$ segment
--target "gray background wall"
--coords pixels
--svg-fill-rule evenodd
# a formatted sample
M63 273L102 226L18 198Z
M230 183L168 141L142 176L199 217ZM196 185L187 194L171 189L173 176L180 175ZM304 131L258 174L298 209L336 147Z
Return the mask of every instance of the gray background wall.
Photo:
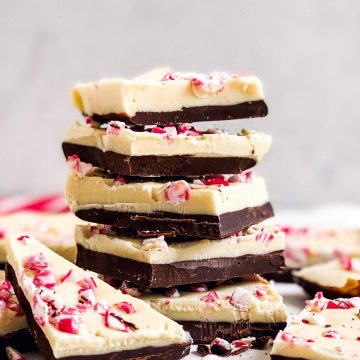
M227 122L222 126L234 131L244 126L270 132L274 138L273 149L257 171L267 176L270 193L277 204L309 204L332 201L360 201L359 181L360 127L359 93L360 61L360 2L356 0L248 0L188 0L175 1L165 0L100 1L96 0L52 0L10 1L0 0L0 162L1 166L0 194L33 193L62 191L66 170L60 147L63 133L79 115L72 106L69 95L71 87L74 83L114 76L132 77L160 65L169 65L178 70L194 70L206 72L216 69L237 72L244 70L260 75L264 83L270 114L269 118L247 121Z

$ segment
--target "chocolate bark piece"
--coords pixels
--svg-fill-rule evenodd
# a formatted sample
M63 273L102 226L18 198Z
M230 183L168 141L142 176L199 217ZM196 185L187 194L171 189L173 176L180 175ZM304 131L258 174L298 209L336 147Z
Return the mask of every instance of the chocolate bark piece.
M186 331L190 332L193 339L194 344L206 343L210 343L214 338L218 337L230 342L247 337L255 337L260 340L253 343L252 347L257 348L262 348L267 344L262 341L262 337L268 337L275 338L275 337L279 331L284 329L286 325L286 322L271 323L252 323L245 321L239 321L235 323L225 322L210 322L188 321L176 321L183 326Z
M225 174L237 174L256 165L256 161L252 158L240 157L200 157L188 155L160 156L153 155L137 156L129 156L110 151L105 152L95 147L64 142L62 146L65 157L76 155L83 161L94 165L108 171L126 176L195 176L224 173Z
M36 344L28 328L24 328L2 336L0 336L0 359L6 359L6 347L10 346L18 351L22 352L26 352L35 351L37 348Z
M101 123L106 123L110 121L122 121L129 125L137 125L139 126L150 125L176 124L209 121L213 121L237 119L260 117L265 117L268 113L268 109L266 103L262 100L246 102L233 105L217 106L207 106L183 107L181 111L157 112L138 112L133 116L130 117L123 114L112 113L104 115L92 114L91 117L94 121ZM88 116L84 112L83 116Z
M219 216L183 214L158 212L148 214L119 212L110 210L93 208L78 210L75 214L80 218L86 221L102 224L112 225L116 228L124 228L134 230L140 232L144 231L173 232L177 235L191 236L197 238L220 239L242 230L252 225L263 221L273 216L273 210L270 203L266 203L257 207L250 207L237 211L221 214Z
M318 292L322 292L325 297L330 299L345 298L349 297L350 298L354 296L353 294L347 294L343 292L338 291L334 288L325 287L318 284L313 283L309 281L296 276L293 276L293 280L300 286L312 297ZM360 296L360 292L359 294L356 296Z
M232 278L249 275L267 273L279 271L284 265L283 251L278 251L262 255L248 255L232 258L216 258L204 260L197 260L177 262L169 264L150 264L99 252L89 250L78 244L78 250L77 265L101 274L128 281L143 287L157 288L164 287L164 288L187 284L226 280Z
M161 360L165 359L174 360L179 359L189 354L191 343L191 337L184 344L174 344L162 347L147 347L131 350L126 350L112 353L81 356L74 356L62 357L61 360L109 360L138 359L142 359ZM31 333L39 347L40 351L47 360L57 360L46 337L40 327L34 319L32 315L32 310L30 305L18 283L14 269L9 265L7 265L7 277L13 285L15 293L18 298L21 305L25 312Z

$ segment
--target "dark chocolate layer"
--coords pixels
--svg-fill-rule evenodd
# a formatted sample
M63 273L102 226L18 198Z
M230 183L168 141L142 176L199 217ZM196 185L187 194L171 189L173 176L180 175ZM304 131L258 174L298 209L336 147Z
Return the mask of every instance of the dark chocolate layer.
M283 270L276 273L266 274L265 274L262 276L268 280L274 280L278 282L291 283L295 282L294 281L292 273L292 271L296 270L297 269L287 268Z
M37 348L36 344L28 328L26 328L1 336L0 337L0 359L7 359L6 352L6 347L10 346L18 351L22 352L26 352L35 351Z
M209 343L217 337L224 339L230 342L236 340L246 337L253 337L260 338L266 336L273 338L276 336L279 331L284 329L286 325L286 322L272 323L252 323L241 321L233 323L227 322L210 322L188 321L176 321L180 324L183 325L184 329L190 333L193 339L194 344L205 343Z
M176 360L188 355L190 351L191 339L189 338L185 344L177 344L161 347L147 347L131 350L126 350L105 354L77 356L72 356L62 357L61 360L136 360L164 360L162 359ZM47 339L43 332L32 316L32 312L31 307L17 281L16 275L12 267L8 264L7 269L7 278L12 284L20 304L24 310L26 315L30 330L42 354L46 360L57 360Z
M250 226L273 216L273 210L270 202L261 206L246 208L238 211L222 214L218 216L169 213L159 212L151 213L147 214L119 212L110 210L93 208L76 211L76 215L83 220L95 223L112 225L116 228L125 228L141 232L146 231L172 232L178 235L190 236L197 238L220 239L229 236Z
M104 115L93 114L91 118L100 123L105 123L113 120L122 121L130 125L138 125L140 126L147 125L176 124L209 121L237 119L260 117L265 117L268 113L268 109L266 103L262 100L247 102L233 105L221 106L202 106L186 108L184 107L181 111L161 112L138 112L132 117L122 114L117 114L113 113Z
M256 165L256 161L252 158L240 157L200 157L188 155L166 156L146 155L148 156L130 156L121 154L111 151L104 152L96 147L73 144L65 142L62 145L65 156L77 155L84 162L90 163L107 171L127 176L196 176L212 174L237 174Z
M360 290L359 288L359 293L355 294L347 294L336 290L336 288L326 287L321 286L318 284L313 283L301 278L297 277L294 276L293 278L295 282L299 285L312 297L314 297L317 292L323 292L323 295L327 298L332 299L352 297L356 296L360 296Z
M156 288L165 288L180 285L213 281L219 281L242 276L267 273L279 271L284 265L283 251L279 251L262 255L248 255L232 258L217 258L202 260L196 260L177 262L169 264L150 264L99 252L89 250L82 246L78 245L77 265L84 268L101 274L128 281L143 287Z

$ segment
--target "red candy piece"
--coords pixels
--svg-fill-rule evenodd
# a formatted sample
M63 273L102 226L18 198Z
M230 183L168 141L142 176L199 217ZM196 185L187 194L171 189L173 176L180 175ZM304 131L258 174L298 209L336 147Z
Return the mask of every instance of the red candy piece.
M121 176L119 176L114 180L114 184L119 185L123 185L127 183L127 179Z
M274 239L274 234L271 232L261 232L256 235L256 241L260 241L267 245Z
M165 190L164 194L165 196L166 201L172 204L176 205L186 201L189 199L191 189L189 185L186 181L182 180L177 180L179 181L174 181L169 184Z
M111 312L107 311L105 315L105 326L112 329L124 332L128 332L130 329L129 325L119 316Z
M65 315L60 315L58 320L57 323L57 329L60 331L71 334L78 334L79 332L80 322L78 317L77 316Z
M208 303L212 303L218 300L219 298L219 297L215 290L211 290L208 295L205 296L200 299L200 300Z
M0 230L0 240L4 239L5 237L5 231L1 229Z
M339 333L335 330L331 330L327 331L323 333L322 334L323 337L335 339L339 339L341 337Z
M77 275L73 269L70 269L65 275L60 278L60 282L62 283L68 281L76 281L77 277Z
M23 235L19 237L18 236L17 240L22 242L26 245L27 245L30 239L31 238L27 235Z
M348 299L334 299L336 300L332 300L328 301L327 305L327 309L349 309L355 307L355 305Z
M139 297L141 294L141 293L137 288L130 286L131 285L127 282L125 281L124 280L119 289L123 294L127 294L135 297Z
M81 162L79 157L76 155L72 155L74 156L69 156L67 157L67 161L68 167L74 171L78 176L84 176L92 172L93 168L92 164L83 162Z
M46 270L40 270L36 275L33 281L34 285L37 287L44 287L50 289L54 288L56 285L56 281L54 275L49 269L44 269Z
M204 181L203 182L204 184L208 186L213 185L218 185L229 186L229 183L223 176L219 175L217 176L206 176Z
M125 127L125 123L124 122L116 121L110 121L108 124L107 130L106 131L107 135L114 135L116 136L120 134L121 130Z
M38 253L27 258L24 265L25 268L31 270L37 270L37 271L45 269L49 266L49 262L47 258L41 253Z
M97 288L97 285L93 277L87 277L89 278L85 278L77 283L82 289L91 289L93 290Z
M136 312L132 304L127 302L121 302L116 306L120 309L119 310L127 314L132 314Z
M155 127L151 129L151 132L154 133L161 134L165 134L166 132L163 128L157 127Z

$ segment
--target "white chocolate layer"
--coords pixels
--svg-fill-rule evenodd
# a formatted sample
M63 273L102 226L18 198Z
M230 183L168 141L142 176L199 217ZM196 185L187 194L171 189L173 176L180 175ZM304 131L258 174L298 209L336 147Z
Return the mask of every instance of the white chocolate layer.
M263 100L263 91L261 82L256 76L229 77L223 81L223 89L215 92L197 91L194 88L190 79L197 76L196 74L184 74L180 76L189 78L189 80L183 79L161 81L161 77L157 80L153 79L153 76L146 78L137 78L133 80L124 80L120 79L108 80L102 80L96 83L82 84L75 85L72 95L75 106L83 113L90 116L94 114L103 115L112 113L119 114L124 114L130 117L134 116L138 112L159 112L180 111L184 108L203 106L221 106L232 105L259 100Z
M105 152L110 151L125 155L134 156L138 156L155 155L160 156L193 155L199 157L242 157L251 158L258 162L269 150L271 143L271 136L262 133L250 132L246 135L210 134L203 134L199 136L188 136L181 134L167 138L166 135L148 132L139 132L126 128L122 129L118 135L106 134L105 130L78 124L74 124L65 137L65 142L74 144L94 147Z
M275 227L265 227L263 233L273 234L273 239L267 243L260 240L256 240L257 235L263 232L259 229L254 231L253 234L246 235L234 236L220 240L200 240L185 242L180 242L168 244L166 248L156 248L146 249L143 245L143 240L122 236L113 236L101 234L89 230L89 226L77 226L75 232L75 236L77 243L90 250L126 258L145 263L154 264L170 264L175 262L201 260L216 258L228 258L237 257L249 254L258 255L266 254L284 249L285 235Z
M346 254L350 256L356 256L360 257L360 230L339 229L335 230L331 229L303 228L287 228L286 235L285 259L287 267L296 269L315 264L328 261L334 258L335 254Z
M99 279L95 280L97 286L93 291L95 303L106 303L113 312L120 302L131 303L136 313L120 313L123 319L132 323L136 326L136 330L126 332L105 326L104 316L92 308L81 312L79 333L75 334L59 331L57 327L46 320L41 328L50 344L56 358L69 356L103 354L152 346L156 347L167 346L171 344L180 344L185 342L186 335L181 326L153 310L150 306L143 301L124 294ZM74 308L79 304L79 288L78 281L88 278L89 274L75 265L56 254L33 238L23 241L11 238L8 243L8 262L15 271L17 280L34 312L34 294L37 288L33 283L34 274L24 268L24 262L31 256L41 253L48 259L50 271L54 274L56 281L55 291L61 306L65 305ZM73 270L73 276L77 280L59 281L69 270ZM41 309L38 309L37 314L42 314Z
M19 314L0 303L0 337L11 333L28 327L25 315L23 314ZM5 272L0 270L0 285L5 279ZM11 300L18 304L18 301L15 295L11 296Z
M75 262L76 256L76 246L74 238L74 229L75 225L84 223L83 221L77 218L72 213L56 214L51 214L31 212L20 212L10 215L0 216L0 231L4 232L4 238L0 239L0 262L6 262L6 243L8 238L13 235L20 233L26 233L33 236L60 255L73 262Z
M274 342L271 355L278 355L286 357L316 360L353 360L360 359L360 341L356 339L360 338L360 320L358 316L359 310L358 305L349 309L326 309L319 312L312 311L305 308L285 329L284 332L280 331ZM360 298L355 298L357 303L359 304ZM305 324L302 320L309 322ZM330 323L330 327L325 326ZM330 332L335 331L335 333Z
M232 183L228 186L220 186L214 185L208 186L191 184L191 189L187 200L178 204L171 203L166 200L165 191L170 183L144 182L116 185L112 179L95 176L87 176L79 177L74 172L70 172L67 180L66 191L66 196L69 206L74 213L78 210L96 208L124 212L144 213L163 212L182 214L189 214L216 215L242 210L249 207L255 207L263 205L269 201L264 179L254 176L252 181L247 183Z
M217 293L219 299L214 302L206 302L200 299L208 294L210 290L203 292L192 292L180 291L180 297L171 298L160 294L154 293L148 294L146 293L140 297L147 302L157 311L175 321L227 322L235 322L242 321L264 323L285 322L287 318L286 308L282 301L282 297L278 294L270 283L258 281L245 282L219 286L212 289ZM245 306L242 308L232 305L229 300L234 292L238 287L249 294L250 303L248 308ZM256 289L260 289L265 292L264 296L258 297L253 294Z
M339 288L339 292L341 289L351 291L354 287L360 290L360 270L348 270L344 269L339 260L334 260L329 262L305 267L295 273L296 276L300 278L320 286L327 287L332 287ZM353 258L354 261L360 262L360 258Z

